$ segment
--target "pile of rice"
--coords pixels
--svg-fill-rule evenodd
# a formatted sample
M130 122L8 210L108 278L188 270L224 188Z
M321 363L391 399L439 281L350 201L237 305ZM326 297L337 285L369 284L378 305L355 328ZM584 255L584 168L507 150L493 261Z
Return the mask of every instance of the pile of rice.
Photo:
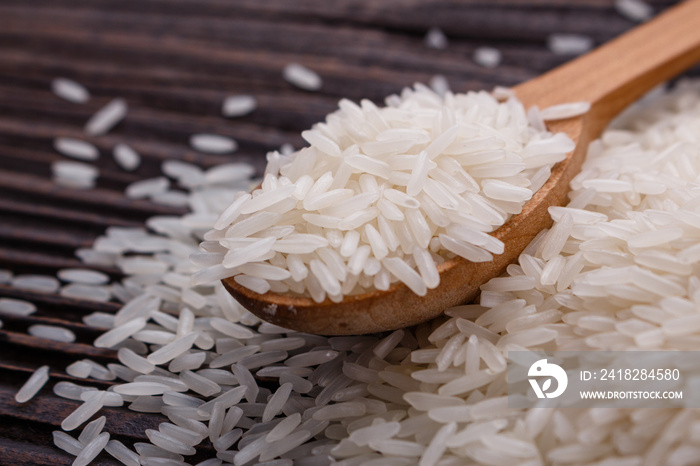
M85 464L103 448L126 465L182 465L202 442L213 445L217 456L199 465L381 465L458 466L471 462L490 465L583 464L620 465L692 464L700 455L700 416L690 409L509 409L505 376L507 352L513 350L696 349L700 347L700 148L700 83L684 83L668 94L630 110L592 144L582 172L573 180L569 206L550 208L555 226L539 235L504 275L484 285L479 303L448 309L444 318L412 328L381 335L326 337L297 333L259 321L235 302L216 279L209 280L187 259L226 206L220 201L248 182L240 179L227 183L213 177L190 192L191 215L150 219L147 230L112 228L81 256L86 262L120 266L128 277L110 289L125 304L116 315L97 313L86 317L86 324L110 328L95 345L118 349L120 364L101 365L87 360L72 365L70 373L87 378L84 387L62 381L52 388L57 395L83 402L77 409L54 435L56 444ZM133 410L164 415L159 429L145 432L151 442L126 446L103 432L105 417L97 418L76 435L71 433L105 407L125 405ZM45 367L21 391L20 401L27 401L47 379ZM105 392L90 386L88 378L120 381Z
M262 186L251 193L240 192L204 236L203 253L194 257L197 264L212 265L203 275L208 279L233 277L236 282L260 294L269 291L307 295L319 303L327 297L337 303L345 295L362 293L373 289L385 290L400 280L420 297L439 284L438 264L457 255L473 262L484 262L503 252L504 244L489 234L515 215L549 177L551 167L575 146L565 134L548 133L537 109L528 114L513 95L500 102L486 91L441 95L423 85L389 97L385 108L364 99L360 105L341 99L339 110L301 135L311 146L285 156L277 152L268 154L268 164Z

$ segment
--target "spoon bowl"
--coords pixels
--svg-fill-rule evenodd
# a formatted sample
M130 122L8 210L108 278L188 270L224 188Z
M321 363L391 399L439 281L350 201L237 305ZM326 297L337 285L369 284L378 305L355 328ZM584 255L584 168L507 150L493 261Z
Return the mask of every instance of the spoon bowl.
M575 148L565 159L554 166L547 182L523 207L521 213L513 216L492 234L505 244L505 251L488 262L474 263L457 256L439 265L440 284L421 298L400 282L385 291L376 290L361 294L345 296L339 304L328 299L318 304L309 297L268 292L260 295L229 278L222 281L226 289L246 308L265 321L297 331L327 335L363 334L396 329L421 323L441 315L447 308L472 301L478 294L481 285L502 274L507 266L515 260L538 233L553 224L547 208L565 203L571 179L579 172L590 142L598 136L613 117L649 90L684 71L700 60L700 0L689 0L588 54L514 88L517 98L528 108L535 105L541 108L574 101L585 101L592 105L585 115L549 123L548 130L555 133L564 132L576 143Z
M418 324L439 316L446 308L472 301L478 295L480 286L493 277L500 276L538 233L551 225L552 221L547 211L549 206L562 204L567 194L569 181L577 173L585 154L587 145L577 144L576 149L563 161L555 166L546 184L524 205L521 213L512 217L492 234L507 245L503 254L495 255L493 261L476 263L468 261L458 256L439 265L440 285L423 296L418 296L402 283L395 283L386 291L374 290L366 293L345 296L338 304L329 300L318 303L305 296L281 294L270 292L262 295L240 285L231 278L223 280L224 287L246 308L262 319L279 326L303 332L327 335L363 334L396 329ZM564 131L575 141L580 141L584 124L583 118L573 118L552 126L558 132Z

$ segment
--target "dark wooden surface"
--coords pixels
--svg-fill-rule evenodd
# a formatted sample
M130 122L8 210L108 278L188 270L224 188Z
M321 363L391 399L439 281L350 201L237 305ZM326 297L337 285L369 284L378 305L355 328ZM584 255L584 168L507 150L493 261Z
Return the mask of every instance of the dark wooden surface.
M151 215L183 212L144 201L129 201L121 194L127 183L157 175L164 159L183 159L207 166L234 159L252 162L261 171L265 152L289 141L300 148L299 132L332 111L340 97L381 99L416 81L427 82L433 74L445 74L454 90L488 89L497 84L512 85L539 74L567 60L546 50L546 37L554 32L586 34L600 44L634 25L613 10L611 0L381 0L235 0L0 0L0 266L16 273L55 273L57 269L79 265L73 250L87 246L110 225L140 225ZM39 311L26 319L0 315L4 325L0 331L0 464L23 465L71 464L72 457L53 447L51 433L78 403L53 397L51 387L59 380L72 380L63 371L69 363L87 356L104 363L116 360L114 353L90 346L99 332L84 325L81 317L95 311L115 312L117 304L98 304L47 294L23 291L0 285L0 296L31 300ZM59 136L82 137L82 125L93 112L117 95L125 98L131 107L127 119L108 135L89 139L101 149L99 186L89 193L56 187L49 179L50 162L63 158L52 149L52 139ZM105 408L110 434L128 444L146 439L143 431L163 421L157 416ZM213 132L234 137L241 147L233 157L197 154L186 146L190 133ZM310 93L293 88L280 77L283 66L292 61L301 62L320 73L325 84L320 92ZM49 83L56 76L72 77L88 87L94 96L86 106L67 103L50 94ZM244 118L229 121L219 116L222 99L228 94L249 93L258 97L259 109ZM43 364L51 365L51 380L35 399L24 405L14 403L14 394L34 369ZM78 338L75 344L54 343L26 335L27 326L38 322L62 324L75 332ZM111 147L124 140L144 156L143 166L133 174L120 171L111 158ZM490 71L471 62L472 50L481 45L493 45L503 52L503 65ZM424 33L431 27L441 27L451 41L446 51L425 48ZM663 0L652 2L657 12L676 2ZM115 464L104 452L95 464ZM118 278L117 270L104 270Z

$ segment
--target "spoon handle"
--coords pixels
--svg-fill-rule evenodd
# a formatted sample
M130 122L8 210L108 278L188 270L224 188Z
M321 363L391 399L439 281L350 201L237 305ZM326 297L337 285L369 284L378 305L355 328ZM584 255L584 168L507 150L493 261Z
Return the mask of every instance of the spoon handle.
M655 86L681 73L700 60L700 0L688 0L659 15L649 22L640 26L581 57L537 78L516 87L517 94L527 107L536 103L540 108L565 102L588 101L592 105L588 123L593 131L600 130L617 114Z

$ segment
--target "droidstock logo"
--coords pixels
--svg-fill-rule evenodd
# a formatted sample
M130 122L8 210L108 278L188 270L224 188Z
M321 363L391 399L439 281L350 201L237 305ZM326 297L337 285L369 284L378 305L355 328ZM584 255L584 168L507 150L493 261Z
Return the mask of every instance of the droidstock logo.
M547 359L541 359L532 364L528 372L528 377L547 377L541 387L537 379L533 378L528 379L537 397L541 399L546 398L555 398L560 396L566 390L568 383L568 378L566 373L559 365L552 363L547 363ZM557 383L555 391L548 392L552 384L552 379L555 379Z

